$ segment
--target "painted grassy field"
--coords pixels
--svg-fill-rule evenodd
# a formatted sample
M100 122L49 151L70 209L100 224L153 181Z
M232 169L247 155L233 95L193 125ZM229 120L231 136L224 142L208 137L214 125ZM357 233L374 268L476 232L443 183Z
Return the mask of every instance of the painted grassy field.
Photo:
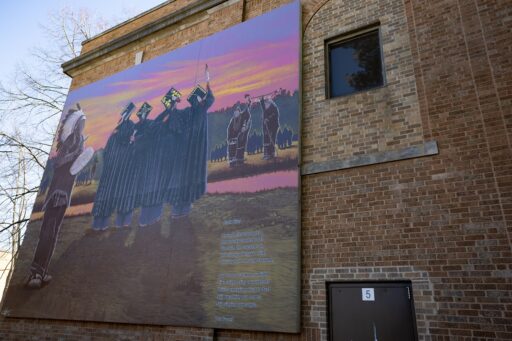
M50 268L54 280L40 290L30 290L24 287L40 227L40 221L32 222L28 229L1 313L9 316L116 322L126 323L195 326L282 331L295 331L298 327L299 314L298 307L299 300L298 195L296 187L249 194L206 195L196 203L190 217L170 221L168 207L161 222L144 228L136 227L137 212L131 227L122 229L111 228L103 232L94 232L90 229L91 217L87 215L66 218L62 226L56 250ZM247 291L257 291L256 295L246 295ZM251 253L256 246L260 255ZM241 278L257 281L242 282ZM251 240L243 236L258 236Z
M278 150L278 156L272 161L262 160L263 154L246 155L246 162L242 167L230 168L227 161L213 162L208 162L208 181L213 182L242 177L246 177L264 173L285 170L296 170L298 162L298 152L297 141L291 147L282 150ZM71 206L76 206L93 203L98 184L98 181L93 180L89 185L74 186L71 198ZM36 214L41 211L46 194L42 194L37 196L33 209L33 219L40 219L43 214Z
M296 141L290 148L283 149L279 149L276 157L273 161L262 160L263 153L250 155L246 154L245 164L241 167L230 168L227 161L215 162L208 162L208 178L210 182L217 181L239 177L245 177L271 171L275 171L293 169L297 169L298 159L298 146Z

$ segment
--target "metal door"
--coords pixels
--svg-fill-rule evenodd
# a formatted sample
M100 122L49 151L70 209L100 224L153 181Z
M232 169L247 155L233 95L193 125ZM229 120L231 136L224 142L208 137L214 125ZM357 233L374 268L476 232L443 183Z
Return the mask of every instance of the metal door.
M331 341L412 341L417 340L411 282L353 282L349 283L328 283L329 303L329 328Z

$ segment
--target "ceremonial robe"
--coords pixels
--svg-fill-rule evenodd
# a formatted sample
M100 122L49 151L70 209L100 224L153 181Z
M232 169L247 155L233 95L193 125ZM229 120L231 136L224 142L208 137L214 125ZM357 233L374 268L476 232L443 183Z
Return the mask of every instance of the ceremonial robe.
M209 86L204 101L199 102L194 95L191 99L191 106L181 110L175 110L171 116L170 127L174 127L176 148L175 158L170 179L167 190L167 201L171 203L174 208L178 208L188 206L202 196L206 192L208 151L207 144L208 137L207 126L207 111L214 102L214 97Z
M92 213L95 219L93 223L93 228L102 229L108 227L108 219L115 210L122 214L131 213L131 208L129 204L129 197L133 190L133 178L130 173L132 166L133 149L130 143L130 139L134 131L134 122L127 120L120 123L113 132L109 138L105 147L103 155L103 170L100 179L95 197Z

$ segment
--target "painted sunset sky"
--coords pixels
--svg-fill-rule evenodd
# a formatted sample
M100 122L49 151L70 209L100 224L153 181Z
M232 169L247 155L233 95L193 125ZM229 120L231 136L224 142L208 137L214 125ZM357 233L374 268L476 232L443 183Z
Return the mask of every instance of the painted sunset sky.
M280 88L293 91L299 88L299 53L300 44L299 1L295 2L206 38L148 61L119 73L76 90L69 93L64 109L64 114L78 102L87 116L85 134L88 138L86 145L98 149L103 147L119 119L121 111L131 100L137 107L132 113L132 121L137 122L135 114L145 100L153 107L149 118L154 118L165 109L160 100L172 86L182 92L182 101L178 107L183 108L190 104L185 100L197 82L205 87L204 66L208 64L211 79L210 83L215 99L214 105L210 108L209 113L232 105L239 101L243 101L246 93L256 96L268 93Z

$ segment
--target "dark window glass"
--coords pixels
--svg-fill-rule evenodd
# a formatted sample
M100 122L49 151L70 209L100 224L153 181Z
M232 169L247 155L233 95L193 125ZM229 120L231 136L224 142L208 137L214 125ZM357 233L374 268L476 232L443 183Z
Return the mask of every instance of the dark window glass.
M335 97L350 94L356 92L365 90L383 85L383 77L379 36L378 29L347 40L339 42L328 43L329 63L329 97Z

